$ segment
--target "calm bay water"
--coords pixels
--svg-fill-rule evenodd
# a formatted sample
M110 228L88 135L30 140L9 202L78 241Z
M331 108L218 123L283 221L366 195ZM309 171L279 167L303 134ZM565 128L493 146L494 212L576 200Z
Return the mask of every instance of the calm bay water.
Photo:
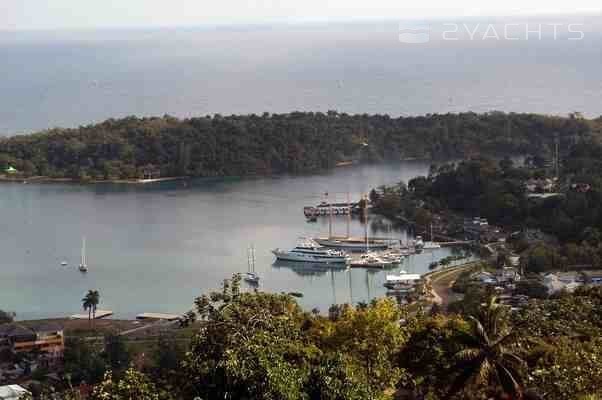
M287 264L275 264L270 250L276 247L286 248L294 246L299 236L328 234L328 222L324 219L314 224L306 223L301 207L318 203L322 193L336 194L339 201L345 201L347 190L354 199L375 186L394 183L428 172L428 163L406 162L400 164L363 166L338 169L325 175L294 177L288 176L253 179L194 180L187 186L175 182L141 186L114 185L0 184L0 308L17 311L19 318L27 318L69 315L79 311L81 298L88 289L98 289L102 297L101 308L114 310L117 317L131 317L140 312L182 312L189 309L196 295L218 287L223 279L247 269L246 247L255 245L257 268L262 277L261 288L268 291L295 291L305 294L300 301L307 308L317 307L324 311L333 303L365 301L386 294L383 286L385 273L355 269L350 271L315 269ZM426 272L429 263L449 254L449 250L443 249L410 257L402 268L416 272ZM84 276L77 270L82 235L86 235L89 272ZM335 233L345 234L347 219L338 216L335 220ZM351 225L352 234L363 235L364 227L357 219ZM404 232L392 232L396 237L405 238ZM70 262L68 267L59 266L62 259ZM384 233L371 229L372 234Z
M0 136L57 126L72 127L114 117L170 114L181 117L212 114L337 110L350 113L384 113L396 115L495 110L557 114L580 111L591 117L602 114L602 39L599 17L567 21L581 23L586 36L580 41L569 41L564 34L554 41L546 34L541 40L461 40L452 42L433 39L429 43L409 45L399 42L399 22L238 28L78 32L0 32ZM68 315L79 311L81 296L89 289L101 290L103 308L113 309L119 317L130 317L140 312L180 312L188 310L195 295L217 288L223 279L246 269L246 248L253 243L257 250L257 267L264 290L301 292L303 306L325 310L333 303L364 301L384 294L382 272L313 270L273 264L272 247L293 247L298 237L328 232L327 223L306 224L301 212L302 206L319 202L320 193L351 193L354 198L376 186L405 180L428 171L428 165L420 162L338 169L327 175L254 179L195 180L185 187L179 182L144 186L0 184L0 308L17 311L20 318ZM403 269L424 272L429 263L449 253L446 249L409 258ZM82 234L87 237L90 272L85 277L76 270ZM469 27L482 37L488 21L470 21ZM334 230L345 233L345 218L339 218ZM353 220L352 233L363 234L363 225ZM59 265L65 258L68 268Z

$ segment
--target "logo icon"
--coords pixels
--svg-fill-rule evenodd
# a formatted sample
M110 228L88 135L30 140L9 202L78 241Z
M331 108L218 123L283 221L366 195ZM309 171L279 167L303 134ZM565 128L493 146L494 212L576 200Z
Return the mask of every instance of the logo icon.
M429 25L418 25L410 26L400 23L399 28L399 41L402 43L415 44L426 43L430 41L430 33L431 29Z

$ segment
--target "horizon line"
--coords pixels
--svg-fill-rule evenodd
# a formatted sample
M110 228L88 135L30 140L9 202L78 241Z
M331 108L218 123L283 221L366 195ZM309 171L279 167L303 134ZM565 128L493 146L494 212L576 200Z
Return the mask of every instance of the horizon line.
M68 32L136 31L155 30L173 30L186 29L184 30L227 28L261 28L291 26L304 26L330 24L336 25L350 23L354 24L384 22L420 21L465 20L484 19L523 18L547 18L602 17L602 9L598 10L584 10L567 13L550 12L530 13L516 13L481 15L429 16L415 16L393 17L389 16L369 17L317 17L290 19L286 18L270 18L263 20L235 21L229 20L214 21L209 23L189 24L120 25L112 26L108 25L60 27L20 28L0 28L0 34L15 33Z

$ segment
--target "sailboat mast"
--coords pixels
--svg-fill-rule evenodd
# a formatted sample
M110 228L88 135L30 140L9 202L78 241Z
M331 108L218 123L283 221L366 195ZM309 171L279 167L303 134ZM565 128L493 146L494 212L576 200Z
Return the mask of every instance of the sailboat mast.
M82 239L82 243L81 260L81 264L84 266L86 266L86 240L85 235Z
M332 209L331 202L328 198L328 192L326 192L326 199L328 202L329 211L328 209L329 219L329 239L333 238L332 237Z
M248 268L248 272L253 273L255 272L255 252L254 245L251 245L251 246L247 248L247 256Z
M369 252L369 247L368 228L368 220L367 201L367 197L363 196L362 199L364 200L363 204L364 206L364 210L365 230L365 238L366 252Z
M350 236L350 232L351 214L351 210L350 195L348 191L347 193L347 207L348 211L347 218L347 237L349 240Z

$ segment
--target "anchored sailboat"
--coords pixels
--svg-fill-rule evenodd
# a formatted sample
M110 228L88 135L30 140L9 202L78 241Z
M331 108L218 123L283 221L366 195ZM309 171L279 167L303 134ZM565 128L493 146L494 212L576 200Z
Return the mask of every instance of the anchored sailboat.
M251 247L249 247L247 252L248 264L248 270L244 276L244 280L249 283L255 285L259 284L260 277L255 271L255 249L252 245Z
M88 270L86 260L86 240L84 236L82 239L81 259L79 267L80 272L87 272Z

